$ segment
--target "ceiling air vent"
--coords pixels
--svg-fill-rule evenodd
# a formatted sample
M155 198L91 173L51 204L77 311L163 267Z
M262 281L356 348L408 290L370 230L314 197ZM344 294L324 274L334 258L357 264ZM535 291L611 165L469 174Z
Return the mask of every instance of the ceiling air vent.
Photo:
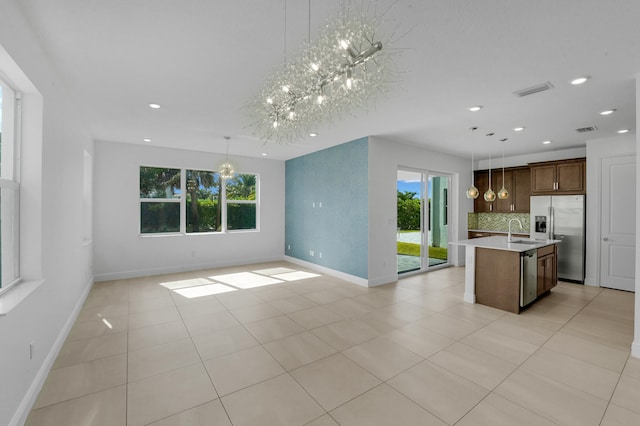
M517 97L523 97L548 90L554 87L551 83L547 81L547 82L534 86L513 92Z
M597 127L595 126L587 126L589 127L585 127L576 129L577 132L580 133L592 132L597 130Z

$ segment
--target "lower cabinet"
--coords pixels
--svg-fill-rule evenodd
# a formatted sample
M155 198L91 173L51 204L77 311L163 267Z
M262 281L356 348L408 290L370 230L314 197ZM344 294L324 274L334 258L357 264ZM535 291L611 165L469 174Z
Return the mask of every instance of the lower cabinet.
M537 270L537 295L539 296L551 290L551 288L555 287L557 283L557 259L555 251L555 245L548 246L538 249Z

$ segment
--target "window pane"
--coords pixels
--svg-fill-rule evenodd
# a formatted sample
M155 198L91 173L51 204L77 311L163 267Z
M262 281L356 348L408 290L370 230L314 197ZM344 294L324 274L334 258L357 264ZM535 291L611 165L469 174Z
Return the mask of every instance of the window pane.
M256 200L256 175L252 174L237 174L234 178L227 181L227 200Z
M18 249L18 229L19 225L18 214L18 190L9 188L2 188L0 192L0 244L1 260L0 264L1 272L0 274L1 278L0 287L4 286L11 283L19 277Z
M227 229L231 230L248 229L256 229L256 204L227 203Z
M219 199L221 180L217 173L209 171L186 170L186 230L188 233L205 232L215 232L220 230L220 225L221 213Z
M145 167L140 167L140 198L179 198L180 194L180 169Z
M14 146L15 140L14 129L15 111L16 105L14 92L0 80L0 177L9 180L15 180L14 171Z
M141 205L141 220L140 218L141 233L157 233L180 232L180 203L174 202L143 202Z

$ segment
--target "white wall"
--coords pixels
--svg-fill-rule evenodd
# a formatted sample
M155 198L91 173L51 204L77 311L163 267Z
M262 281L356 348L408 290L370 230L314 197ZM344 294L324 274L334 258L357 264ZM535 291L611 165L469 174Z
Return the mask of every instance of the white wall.
M601 200L602 158L614 157L632 154L636 153L635 140L635 135L629 134L627 135L618 135L607 138L598 139L587 141L586 153L587 157L586 180L587 187L586 208L586 258L585 285L600 286L600 266Z
M211 170L224 160L224 155L218 154L109 142L95 142L95 185L94 228L95 250L95 280L104 280L149 275L276 260L282 260L284 252L284 161L232 156L238 171L259 174L260 219L260 231L166 236L140 236L139 231L139 169L140 165Z
M470 160L386 140L379 137L369 137L369 280L370 286L395 281L397 277L397 252L396 248L397 216L396 204L388 200L396 200L397 186L397 169L403 167L453 174L450 193L451 200L456 200L451 213L457 226L451 226L451 242L467 238L467 213L473 211L473 200L467 199L465 193L471 179ZM457 265L464 265L464 247L449 245L450 263Z
M549 151L544 151L541 144L541 152L538 153L507 157L504 158L504 166L508 167L525 166L529 163L548 161L554 161L566 159L583 158L586 156L586 148L584 147ZM477 165L476 170L483 170L489 168L489 160L489 159L476 161ZM494 157L491 162L491 167L495 169L502 167L502 157Z
M0 8L0 44L11 60L0 54L0 66L10 81L24 92L21 192L21 271L27 282L1 296L3 302L18 295L26 288L33 290L4 316L0 316L0 425L10 425L23 423L64 338L92 282L92 243L83 239L83 204L82 200L84 151L92 152L91 138L83 124L86 120L65 87L65 82L59 79L15 0L2 0ZM29 356L29 343L33 343L33 360Z

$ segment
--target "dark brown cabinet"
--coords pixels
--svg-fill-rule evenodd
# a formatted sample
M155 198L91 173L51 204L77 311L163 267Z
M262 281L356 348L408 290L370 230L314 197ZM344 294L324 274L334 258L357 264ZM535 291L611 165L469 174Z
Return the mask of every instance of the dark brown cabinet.
M513 212L528 213L530 209L531 181L531 175L529 167L516 167L504 169L504 177L505 187L509 193L509 197L504 200L498 198L493 202L488 202L484 200L483 196L489 187L489 174L488 170L476 171L474 175L475 182L480 194L474 201L474 212L495 212L506 213ZM491 184L493 191L497 193L502 188L503 182L503 176L502 169L493 169L491 175Z
M485 201L484 197L484 193L488 190L489 186L489 175L487 170L475 172L474 176L475 184L479 191L479 195L474 201L474 212L493 212L493 203ZM494 176L492 173L492 180ZM493 187L493 181L492 184Z
M528 167L522 167L520 168L513 168L505 169L504 174L504 185L509 193L509 197L504 200L497 198L495 202L495 207L493 211L498 212L515 212L528 213L530 209L530 204L531 186L530 182L531 174ZM502 170L496 169L493 174L496 184L494 191L498 192L503 187L503 175Z
M557 283L557 259L555 250L556 246L554 245L549 246L538 249L537 268L537 295L539 296L551 290L551 288L555 287Z
M530 164L531 195L566 194L585 194L586 190L585 177L586 161L583 157L582 159L577 159L540 163L534 163Z

